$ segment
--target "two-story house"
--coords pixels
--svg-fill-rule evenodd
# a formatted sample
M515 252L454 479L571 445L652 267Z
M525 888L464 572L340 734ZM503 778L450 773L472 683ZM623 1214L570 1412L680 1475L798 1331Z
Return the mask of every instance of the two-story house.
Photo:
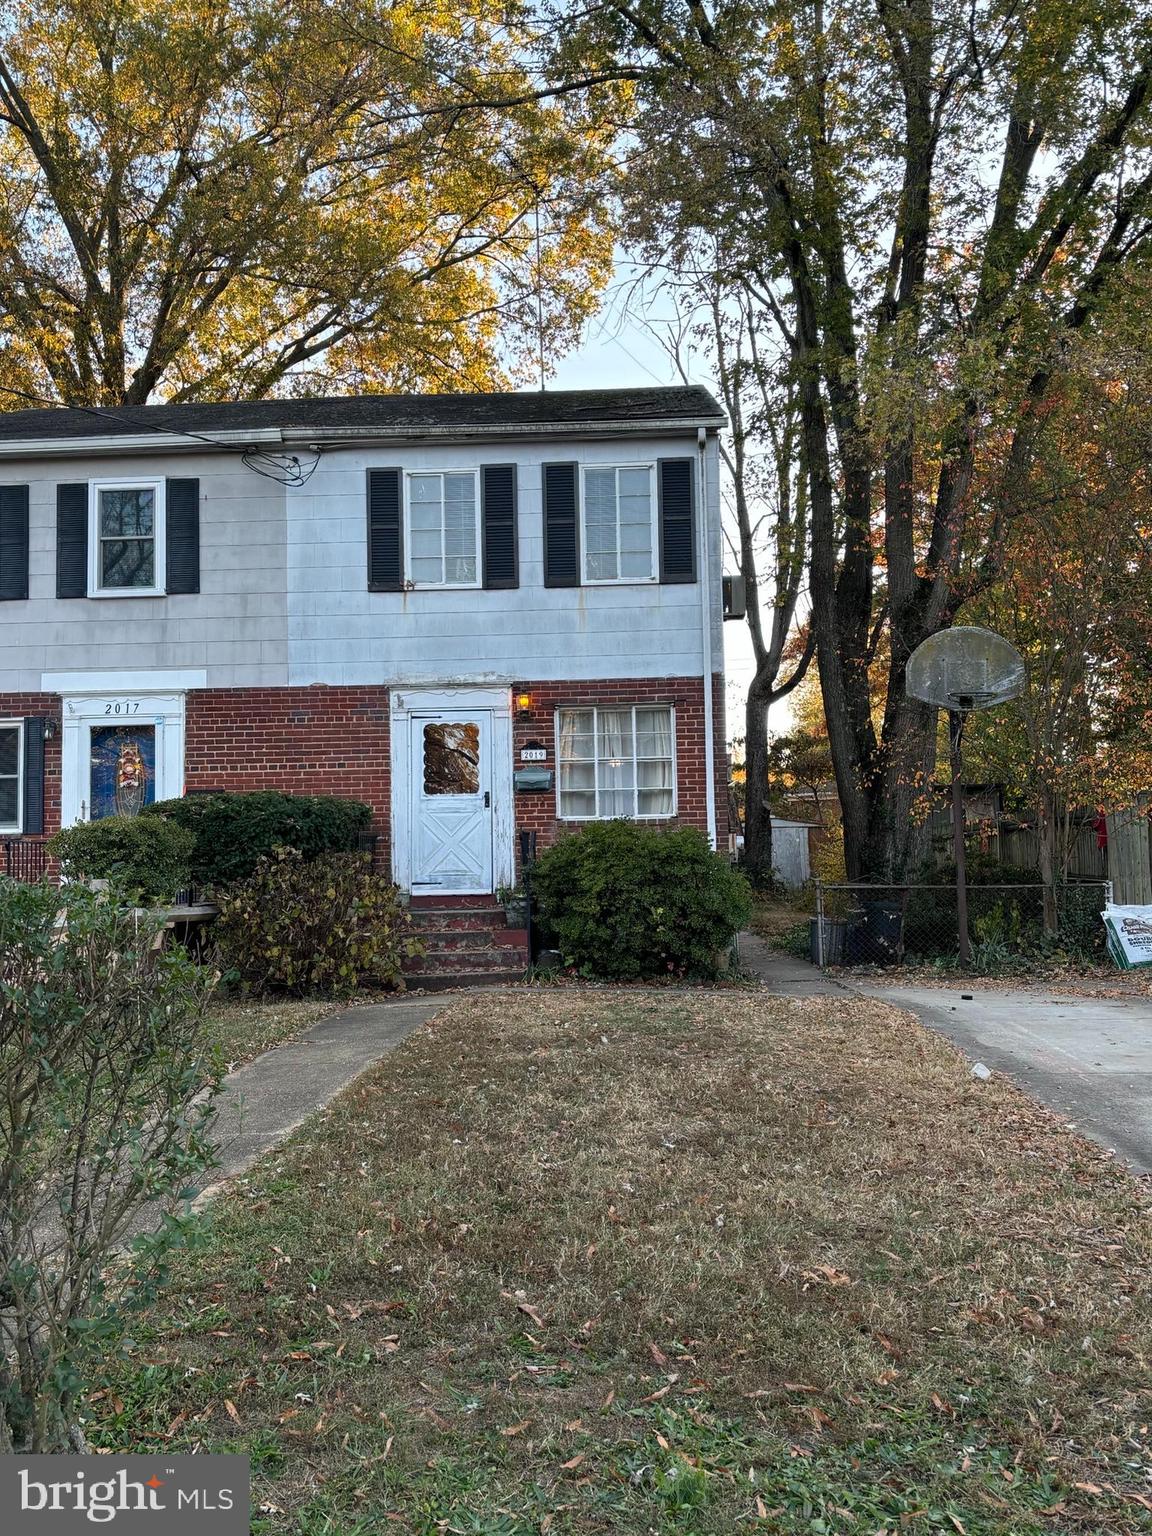
M0 415L0 839L13 843L185 792L270 787L370 801L395 880L414 895L486 894L515 878L517 828L535 828L543 845L562 828L616 816L696 824L713 838L724 809L721 552L717 444L723 413L703 388L666 388L23 411Z

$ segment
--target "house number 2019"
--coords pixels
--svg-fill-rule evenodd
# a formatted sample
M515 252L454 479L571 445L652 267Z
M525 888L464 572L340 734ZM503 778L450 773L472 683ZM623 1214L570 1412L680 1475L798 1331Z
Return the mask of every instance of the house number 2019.
M124 700L105 703L105 716L115 716L135 714L139 709L139 701Z

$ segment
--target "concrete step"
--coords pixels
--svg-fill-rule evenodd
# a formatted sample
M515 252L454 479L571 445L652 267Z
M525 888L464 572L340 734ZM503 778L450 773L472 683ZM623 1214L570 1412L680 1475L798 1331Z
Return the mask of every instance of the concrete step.
M441 909L503 911L493 895L434 895L412 894L409 905L411 911Z
M407 982L410 991L436 992L458 988L462 989L478 987L510 985L522 981L525 967L512 971L461 972L457 973L408 973Z
M448 930L481 932L507 930L506 916L501 908L490 911L468 910L457 910L438 908L412 910L409 915L413 926L418 932Z

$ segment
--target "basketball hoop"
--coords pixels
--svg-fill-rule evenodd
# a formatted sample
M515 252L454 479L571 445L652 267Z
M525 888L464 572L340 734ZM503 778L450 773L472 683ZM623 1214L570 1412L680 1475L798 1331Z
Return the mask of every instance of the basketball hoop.
M970 964L970 942L967 919L965 852L964 840L965 820L961 772L964 715L1005 703L1019 696L1027 682L1023 660L1008 640L978 626L955 626L928 637L912 654L905 669L907 694L925 703L948 711L954 856L956 864L959 957L962 967Z

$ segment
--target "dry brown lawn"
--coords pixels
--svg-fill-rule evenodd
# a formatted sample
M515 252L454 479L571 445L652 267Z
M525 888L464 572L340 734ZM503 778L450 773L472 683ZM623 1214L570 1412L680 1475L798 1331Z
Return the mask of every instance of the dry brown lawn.
M953 1533L988 1536L1152 1531L1150 1190L1003 1081L975 1082L954 1049L906 1015L857 997L792 1002L744 992L569 992L561 988L460 999L215 1206L207 1245L191 1257L93 1403L91 1431L107 1447L249 1451L254 1463L257 1532L352 1536L385 1530L525 1536L529 1533Z

